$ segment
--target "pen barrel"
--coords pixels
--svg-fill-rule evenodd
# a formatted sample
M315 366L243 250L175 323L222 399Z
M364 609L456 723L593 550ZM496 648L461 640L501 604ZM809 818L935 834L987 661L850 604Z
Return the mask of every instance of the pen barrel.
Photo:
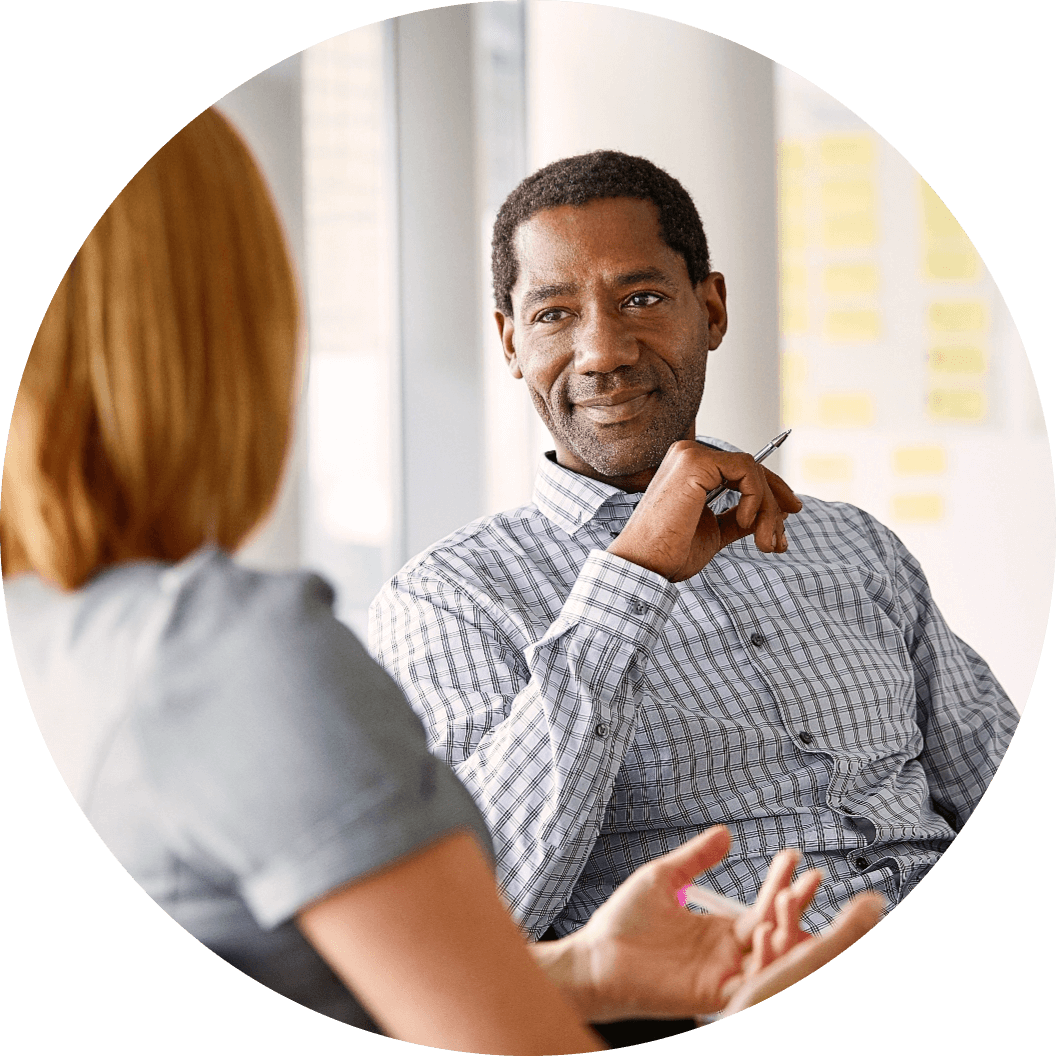
M787 438L791 431L790 428L769 442L753 456L755 463L760 464L774 452ZM706 493L705 505L710 507L714 501L730 490L729 485L724 483Z

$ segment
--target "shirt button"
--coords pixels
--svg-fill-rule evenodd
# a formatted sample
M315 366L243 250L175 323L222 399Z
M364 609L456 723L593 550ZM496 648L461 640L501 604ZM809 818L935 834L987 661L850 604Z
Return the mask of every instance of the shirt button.
M808 745L812 744L814 740L813 736L809 732L804 730L799 732L797 736L803 745Z
M634 601L634 610L636 614L641 615L646 612L646 608L645 604L639 601Z
M853 858L852 864L858 871L865 871L869 864L866 858L860 856Z
M594 730L595 735L600 738L606 737L609 731L609 725L603 722L600 722L595 725Z
M750 641L753 646L760 647L765 644L765 637L761 633L757 631L750 636Z

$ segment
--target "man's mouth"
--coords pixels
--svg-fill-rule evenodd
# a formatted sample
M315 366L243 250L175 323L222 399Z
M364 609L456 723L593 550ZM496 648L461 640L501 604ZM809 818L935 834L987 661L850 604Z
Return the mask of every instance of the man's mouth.
M633 419L644 409L652 395L652 390L631 389L614 392L583 400L575 401L575 406L586 417L599 424L617 423Z

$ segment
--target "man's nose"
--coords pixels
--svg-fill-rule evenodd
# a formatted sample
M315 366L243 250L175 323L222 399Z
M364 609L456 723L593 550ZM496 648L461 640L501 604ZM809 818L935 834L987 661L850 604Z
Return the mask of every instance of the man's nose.
M618 313L599 311L585 315L577 329L575 347L575 368L577 373L586 374L611 372L622 366L635 364L639 356L639 347L637 339L624 319Z

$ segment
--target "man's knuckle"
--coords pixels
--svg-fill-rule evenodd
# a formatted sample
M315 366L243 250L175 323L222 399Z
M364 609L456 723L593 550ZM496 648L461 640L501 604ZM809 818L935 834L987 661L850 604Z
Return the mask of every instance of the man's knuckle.
M678 464L690 462L696 457L696 453L702 449L696 442L682 440L675 443L669 448L667 456L669 459Z

